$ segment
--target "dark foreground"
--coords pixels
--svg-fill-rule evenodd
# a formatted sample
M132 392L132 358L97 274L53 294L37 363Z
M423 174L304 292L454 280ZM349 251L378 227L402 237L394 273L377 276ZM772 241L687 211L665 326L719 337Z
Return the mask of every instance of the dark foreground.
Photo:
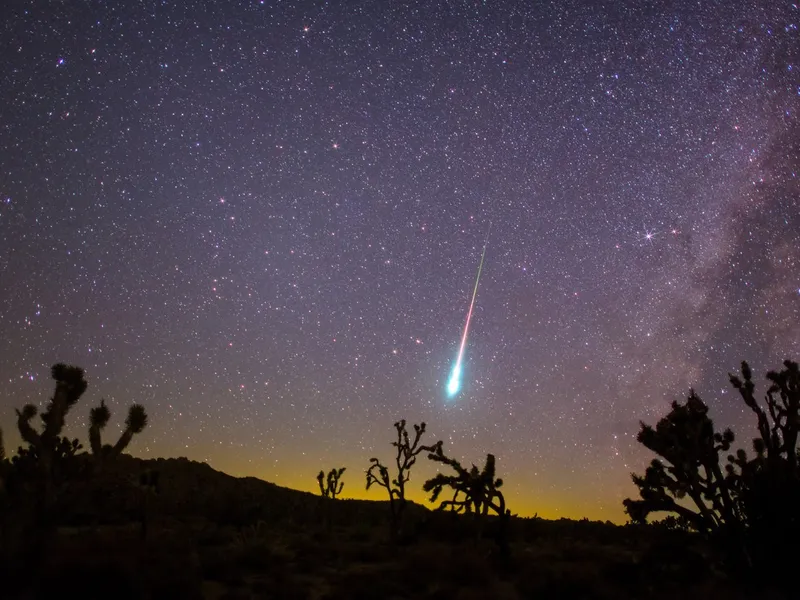
M64 496L59 531L40 565L25 564L5 545L2 598L191 598L228 599L264 598L285 599L492 599L563 598L567 599L670 598L778 598L755 586L749 594L745 584L728 580L697 537L655 526L616 526L610 523L511 519L509 554L503 554L493 540L494 528L490 521L479 539L469 521L451 514L433 512L411 505L401 539L391 544L385 503L326 499L248 478L236 479L185 459L146 461L122 457L119 471L88 491L77 486L72 496ZM126 482L151 469L158 469L162 483L158 493L133 498Z

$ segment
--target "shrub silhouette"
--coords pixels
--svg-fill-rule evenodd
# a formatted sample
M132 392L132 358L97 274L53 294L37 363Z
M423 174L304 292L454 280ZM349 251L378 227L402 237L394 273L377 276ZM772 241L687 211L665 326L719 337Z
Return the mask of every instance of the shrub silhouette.
M673 402L671 410L654 428L642 423L637 440L662 458L653 460L643 476L633 474L633 480L639 489L641 499L624 501L625 510L634 522L644 522L652 512L665 511L677 515L675 524L702 532L720 544L734 568L747 567L748 572L757 576L791 567L799 556L793 541L800 532L800 474L797 443L800 430L800 370L797 363L787 360L782 371L766 373L771 384L765 395L765 408L756 399L751 369L745 361L741 366L741 376L731 374L729 380L756 417L758 436L752 442L754 455L751 459L743 448L727 455L727 465L721 466L720 453L729 451L734 439L731 429L716 433L707 407L692 390L685 405ZM774 585L782 585L771 577Z
M401 531L402 519L407 503L405 493L405 487L410 478L410 470L416 462L417 456L422 452L433 452L436 446L426 446L419 443L426 429L426 423L413 424L415 433L413 442L409 436L404 419L394 424L397 434L397 440L391 443L397 449L395 460L397 468L397 475L393 480L389 473L389 469L380 462L378 458L370 458L371 464L366 473L366 487L367 491L373 485L378 485L386 490L389 497L391 538L396 541Z
M341 480L341 477L346 468L342 467L337 470L336 468L331 469L327 476L327 480L326 480L324 471L322 469L317 476L317 479L322 497L334 499L342 492L344 484Z

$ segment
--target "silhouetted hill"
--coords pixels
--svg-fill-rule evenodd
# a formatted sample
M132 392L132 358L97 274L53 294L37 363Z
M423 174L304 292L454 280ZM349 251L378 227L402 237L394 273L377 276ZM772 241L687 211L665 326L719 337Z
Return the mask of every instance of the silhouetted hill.
M205 519L220 525L243 526L259 522L295 524L318 523L322 518L323 498L319 495L284 487L253 477L235 477L214 469L207 464L183 458L142 459L122 454L99 475L74 488L72 496L65 498L65 521L73 525L128 522L141 511L142 494L148 493L149 510L155 518L172 518L182 520ZM344 522L361 522L370 525L386 522L387 501L338 499L332 502L335 518ZM137 489L143 474L158 472L158 490L131 494L132 483ZM418 519L430 511L425 507L411 503L408 511Z

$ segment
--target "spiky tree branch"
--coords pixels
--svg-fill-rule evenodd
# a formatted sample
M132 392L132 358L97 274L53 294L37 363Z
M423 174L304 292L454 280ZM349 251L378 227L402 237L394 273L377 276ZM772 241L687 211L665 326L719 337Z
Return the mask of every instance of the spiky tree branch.
M41 444L41 435L32 428L30 421L38 414L38 410L33 404L26 404L22 410L15 409L18 418L17 423L18 429L23 440L31 446L38 448Z
M800 533L800 470L798 459L798 434L800 430L800 369L795 361L785 360L781 372L771 371L765 374L770 384L766 392L763 405L756 401L751 369L745 361L741 366L741 376L730 375L731 383L739 392L744 402L756 416L759 436L753 440L754 458L749 459L746 452L740 449L736 454L728 457L728 477L737 494L742 514L742 520L747 530L748 547L758 570L773 572L788 572L794 568L800 555L797 551L785 549L795 547L794 541Z
M108 408L105 404L105 400L101 399L100 405L90 410L90 425L89 432L90 446L93 454L99 456L102 451L102 444L101 433L110 419L111 414Z
M115 457L122 453L130 443L133 437L145 429L148 419L145 408L138 404L133 404L130 408L125 422L126 427L116 444L112 446L103 446L102 441L102 431L110 420L111 414L103 399L100 405L91 409L89 434L92 453L100 459L106 456Z
M51 375L56 383L55 391L42 416L43 428L41 434L32 427L31 421L38 411L35 406L29 404L16 412L18 417L17 422L20 435L37 457L44 480L44 494L47 498L50 494L53 461L55 455L66 452L74 454L79 445L75 439L73 444L62 438L60 434L64 426L66 415L87 389L88 385L84 377L84 372L81 368L58 363L51 368Z
M66 415L87 389L88 385L84 377L84 372L81 368L60 363L51 367L51 374L56 383L56 388L53 396L41 418L45 426L41 435L43 444L54 443L64 427Z
M148 420L145 408L141 405L137 404L133 404L129 409L128 415L125 422L126 427L118 441L113 448L114 454L118 455L127 448L134 435L142 432L147 425Z
M767 461L774 463L780 460L786 460L791 470L796 470L798 465L797 444L800 431L800 369L795 361L785 360L782 372L769 371L766 376L772 383L766 393L765 399L767 410L755 399L755 386L752 380L752 372L747 362L741 362L741 378L737 375L729 374L730 382L739 392L745 403L756 415L760 440L759 446L763 448Z

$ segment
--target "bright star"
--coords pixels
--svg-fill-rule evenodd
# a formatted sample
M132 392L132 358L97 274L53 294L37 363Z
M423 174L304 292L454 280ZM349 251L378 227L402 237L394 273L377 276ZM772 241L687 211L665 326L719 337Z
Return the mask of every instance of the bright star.
M645 227L644 230L644 235L642 239L643 240L650 242L652 245L652 243L653 238L657 235L657 232L649 230Z

